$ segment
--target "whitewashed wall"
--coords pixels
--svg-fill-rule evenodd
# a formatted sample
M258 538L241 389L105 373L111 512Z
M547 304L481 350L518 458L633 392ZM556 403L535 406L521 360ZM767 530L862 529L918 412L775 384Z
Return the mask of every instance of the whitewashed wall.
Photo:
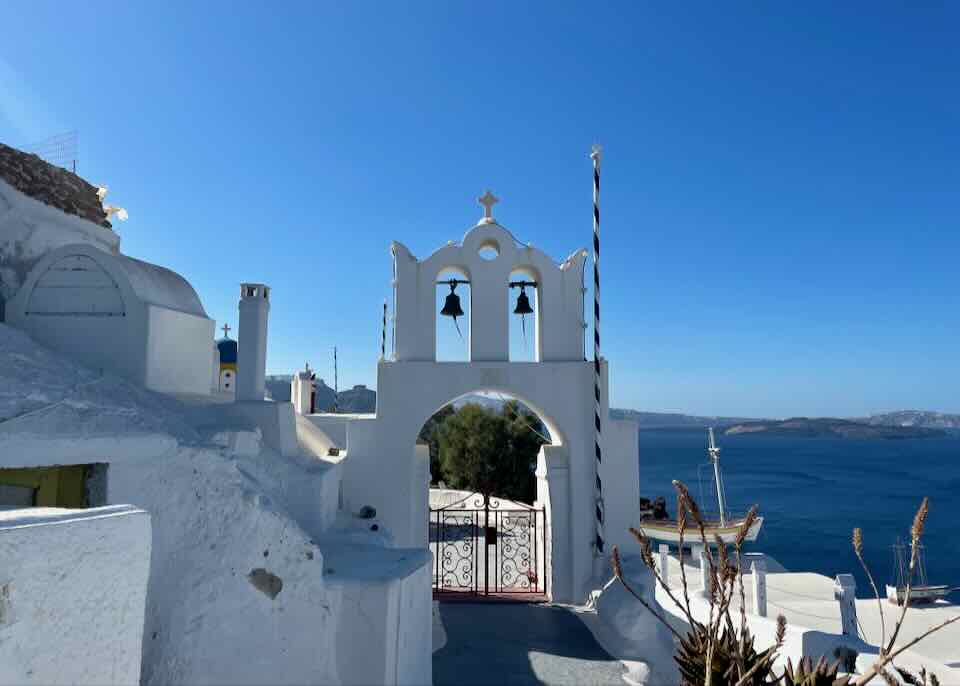
M335 662L334 625L340 610L338 593L330 594L324 582L324 552L286 511L284 484L304 474L292 466L270 483L270 470L254 461L227 459L217 450L184 448L162 458L111 464L109 476L109 498L136 502L153 515L154 545L145 625L142 684L340 684Z
M340 594L342 601L336 632L337 639L336 652L339 673L345 685L365 686L369 684L417 685L432 683L432 633L431 570L428 551L403 551L403 555L369 549L331 553L326 564L335 570L328 580L331 590ZM335 571L349 568L345 575Z
M157 306L147 305L147 317L145 386L158 392L187 393L207 395L211 392L211 383L213 359L209 352L214 333L214 320ZM202 350L206 351L205 355L198 354Z
M127 505L80 510L46 508L0 512L0 683L21 686L25 684L139 684L141 668L141 646L151 547L150 516L145 512Z
M445 269L455 269L470 281L470 296L469 359L473 361L509 361L509 316L507 292L512 271L521 271L538 284L535 329L536 361L575 361L584 359L583 292L583 266L586 252L581 250L574 253L559 265L534 246L519 246L510 232L495 223L481 224L469 230L460 244L451 244L441 248L424 260L418 260L401 243L393 243L391 249L395 260L396 359L402 361L432 361L436 359L437 278ZM495 259L487 260L479 254L482 248L495 247L499 254Z
M495 390L522 400L542 419L567 460L564 476L569 482L568 492L552 499L555 517L557 502L562 499L563 517L568 524L560 528L550 525L551 532L561 531L567 542L562 554L554 558L550 585L556 600L583 601L594 572L594 525L593 364L583 362L495 363L381 362L378 368L378 402L376 418L347 422L347 459L344 465L344 508L354 512L369 504L392 529L397 546L424 546L424 524L428 517L426 491L416 485L422 482L415 445L420 428L435 411L463 395L482 390ZM632 424L626 424L606 433L603 474L609 538L614 542L628 539L627 527L638 524L638 462L636 456L636 434ZM603 391L603 416L608 416L607 394ZM605 390L608 364L602 363ZM396 484L409 484L409 488L397 488Z
M9 324L26 331L35 339L91 367L114 371L138 384L156 391L209 394L212 362L210 347L213 337L214 322L208 318L191 286L178 275L168 270L123 256L111 255L85 244L71 244L49 252L32 269L16 296L6 304L6 319Z
M105 252L117 254L121 238L112 230L81 218L69 215L21 193L0 179L0 298L9 301L23 284L30 270L46 253L63 245L82 243L90 245Z

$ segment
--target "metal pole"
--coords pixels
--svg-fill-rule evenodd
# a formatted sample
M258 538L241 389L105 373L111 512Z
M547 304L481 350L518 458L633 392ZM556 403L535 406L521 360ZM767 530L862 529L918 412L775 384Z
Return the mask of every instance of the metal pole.
M489 494L484 493L484 542L483 546L484 586L484 595L489 596L489 543L488 539L489 527Z
M594 318L595 434L595 503L596 525L595 553L599 555L604 553L604 509L600 471L602 460L601 440L602 428L601 417L602 411L601 388L600 321L600 282L599 271L600 249L600 217L599 206L601 149L599 145L593 145L590 157L593 162L593 231L594 297Z
M726 512L724 492L721 477L719 465L719 454L720 450L716 447L714 437L713 428L709 427L709 446L708 450L715 474L715 480L717 492L720 521L721 526L726 526L725 512Z
M382 331L381 342L381 354L380 359L385 360L386 341L387 321L387 300L385 297L383 305Z

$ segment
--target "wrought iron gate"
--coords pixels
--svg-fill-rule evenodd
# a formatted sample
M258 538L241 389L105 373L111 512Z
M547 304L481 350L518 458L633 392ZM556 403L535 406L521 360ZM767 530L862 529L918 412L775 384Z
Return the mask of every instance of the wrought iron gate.
M546 594L545 555L546 549L545 510L508 500L473 493L442 508L430 508L429 537L434 559L433 589L435 593L452 593L489 596L495 594Z

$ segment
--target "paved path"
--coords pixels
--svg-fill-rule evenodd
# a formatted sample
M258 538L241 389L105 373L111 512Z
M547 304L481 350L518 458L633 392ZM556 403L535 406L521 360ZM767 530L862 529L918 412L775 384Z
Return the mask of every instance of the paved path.
M476 603L440 603L440 612L449 641L433 658L433 686L461 686L495 684L505 686L550 685L623 685L621 665L601 648L583 623L567 610L546 605Z

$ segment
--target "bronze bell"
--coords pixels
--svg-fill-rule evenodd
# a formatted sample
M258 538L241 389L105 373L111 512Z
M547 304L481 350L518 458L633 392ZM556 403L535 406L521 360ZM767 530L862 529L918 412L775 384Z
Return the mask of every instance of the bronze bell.
M533 314L533 310L531 306L527 295L526 294L523 286L521 286L521 290L514 310L514 314L522 315Z
M441 311L441 315L451 317L456 321L457 318L464 316L464 312L462 309L459 296L455 294L456 282L451 280L450 285L451 292L446 296L445 303Z

